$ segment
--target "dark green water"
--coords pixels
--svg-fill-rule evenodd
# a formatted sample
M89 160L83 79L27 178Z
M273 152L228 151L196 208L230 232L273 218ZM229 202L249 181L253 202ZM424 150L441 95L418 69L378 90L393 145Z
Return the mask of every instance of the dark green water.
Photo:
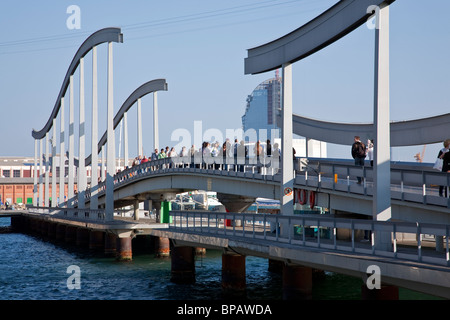
M0 237L0 296L2 300L178 300L223 300L221 285L221 251L208 250L205 256L196 258L196 283L189 285L181 285L170 282L170 259L155 258L153 253L134 253L132 262L118 262L114 259L73 246L58 243L35 236L19 233L2 233ZM281 274L268 271L268 263L266 259L247 256L246 261L247 282L246 299L253 300L282 300ZM354 278L333 273L326 273L323 277L314 281L313 300L360 300L362 279ZM80 289L68 289L67 282L72 273L67 273L67 268L72 265L78 266L80 270ZM433 297L400 288L400 299L433 299ZM0 218L0 227L10 225L10 218Z

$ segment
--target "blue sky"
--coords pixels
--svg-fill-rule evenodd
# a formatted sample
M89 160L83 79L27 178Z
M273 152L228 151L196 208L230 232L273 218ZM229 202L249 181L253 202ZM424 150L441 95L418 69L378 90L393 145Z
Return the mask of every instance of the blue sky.
M214 128L221 130L240 128L247 97L259 83L274 76L273 72L257 75L244 75L244 61L248 49L275 39L299 27L337 2L329 0L239 0L219 1L215 0L173 1L76 1L2 1L0 7L0 98L2 145L0 156L33 156L35 147L30 130L43 128L53 107L68 67L77 49L90 34L103 27L121 27L124 35L124 43L114 45L114 102L116 111L130 94L143 83L158 78L166 78L170 90L159 93L160 144L172 146L178 143L170 139L173 131L182 128L193 131L194 121L202 121L203 130ZM391 120L397 121L421 118L449 112L450 92L450 61L450 21L446 15L450 8L450 2L445 0L420 1L416 0L397 0L390 8L391 25ZM294 113L322 120L344 122L371 122L373 115L373 75L374 31L363 26L346 37L293 66ZM152 96L142 98L143 117L144 153L150 154L152 147ZM422 146L406 148L394 148L392 160L414 161L414 154L423 150ZM70 15L66 11L70 5L80 6L81 29L68 29L66 23ZM106 82L106 45L99 46L99 85L102 90ZM106 125L106 90L99 91L100 135ZM350 157L350 152L346 146L329 146L328 153L329 157ZM90 54L86 58L86 113L89 114ZM432 162L442 145L428 145L425 152L425 161ZM129 112L129 135L135 138L135 108ZM135 147L130 139L130 157L135 156ZM442 140L450 137L450 131L443 133Z

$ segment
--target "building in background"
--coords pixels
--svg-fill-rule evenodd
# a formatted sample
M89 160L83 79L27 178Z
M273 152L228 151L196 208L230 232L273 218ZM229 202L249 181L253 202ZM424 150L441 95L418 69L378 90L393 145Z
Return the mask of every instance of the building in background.
M264 149L267 138L270 139L272 145L276 143L281 150L281 130L277 125L276 119L278 112L281 108L281 80L278 70L275 71L275 77L267 80L259 84L247 98L247 102L244 115L242 117L242 125L244 133L244 139L248 145L253 146L256 141L260 140ZM327 157L327 143L301 137L298 137L293 140L293 146L296 152L296 157ZM251 146L250 151L254 149Z
M280 130L277 126L276 121L277 112L281 105L281 78L280 78L277 70L275 77L259 84L247 98L245 113L242 117L242 122L243 130L246 134L252 130L256 130L256 138L252 139L251 135L247 135L249 143L252 140L258 140L264 141L268 139L273 140L280 137Z

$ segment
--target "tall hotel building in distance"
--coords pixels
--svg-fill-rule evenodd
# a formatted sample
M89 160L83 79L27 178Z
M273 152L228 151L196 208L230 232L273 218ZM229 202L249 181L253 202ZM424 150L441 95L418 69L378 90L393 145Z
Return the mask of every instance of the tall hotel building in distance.
M256 130L256 138L265 142L268 138L272 141L281 136L280 130L277 126L276 121L277 112L281 105L281 79L279 76L277 70L275 78L270 79L265 81L260 84L253 90L252 94L247 97L247 103L245 113L242 117L242 123L244 132L250 132L250 130Z
M281 78L277 69L274 77L259 84L247 98L245 113L242 117L242 124L246 142L251 145L257 141L259 139L264 147L267 139L270 139L272 145L276 142L281 150L281 131L277 124L276 116L281 108ZM327 157L327 143L301 137L294 137L293 142L293 146L296 152L296 157Z

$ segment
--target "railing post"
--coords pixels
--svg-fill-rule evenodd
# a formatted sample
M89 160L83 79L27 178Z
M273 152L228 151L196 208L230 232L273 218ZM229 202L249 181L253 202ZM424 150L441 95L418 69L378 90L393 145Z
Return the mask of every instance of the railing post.
M404 201L404 188L403 175L403 171L400 172L401 176L401 200Z
M397 258L397 244L396 229L396 225L397 224L393 223L393 245L394 257Z
M417 224L416 222L417 230L416 228L416 233L418 244L418 261L420 262L422 259L422 243L421 227L418 222Z
M352 248L352 252L355 252L355 242L354 227L354 222L355 221L351 220L351 238Z
M318 248L320 248L320 221L318 218L317 223L317 240Z
M336 223L336 219L334 219L333 222L333 233L334 247L335 251L337 248L337 232Z
M449 227L447 224L446 229L446 263L448 267L450 264L450 258L449 241Z
M264 232L264 239L266 239L266 227L267 221L266 217L267 217L265 213L263 218ZM448 246L447 247L448 249Z
M306 244L306 232L305 219L306 218L302 217L302 230L303 246L307 245Z
M426 197L426 180L425 173L426 172L422 171L422 190L423 200L423 204L427 204Z

